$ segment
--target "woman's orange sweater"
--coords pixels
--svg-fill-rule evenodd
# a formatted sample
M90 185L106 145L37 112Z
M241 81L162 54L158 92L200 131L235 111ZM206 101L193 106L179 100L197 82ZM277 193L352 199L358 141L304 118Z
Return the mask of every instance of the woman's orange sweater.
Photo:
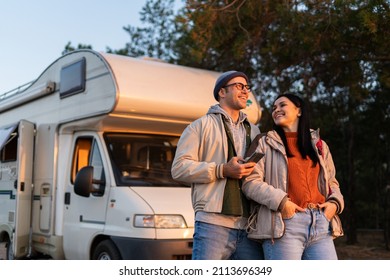
M297 132L286 132L287 143L292 157L288 157L288 195L292 202L303 208L306 208L308 203L324 203L326 198L319 192L318 185L318 179L320 168L318 163L313 167L313 161L308 157L304 160L298 150L297 137Z

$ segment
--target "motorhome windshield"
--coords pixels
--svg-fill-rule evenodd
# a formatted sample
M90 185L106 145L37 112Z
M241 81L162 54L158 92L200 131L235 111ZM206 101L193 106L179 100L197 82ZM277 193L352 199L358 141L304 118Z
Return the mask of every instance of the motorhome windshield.
M116 180L118 186L181 186L171 178L171 167L179 137L175 137L155 135L146 135L115 133L105 133L105 140L109 151Z

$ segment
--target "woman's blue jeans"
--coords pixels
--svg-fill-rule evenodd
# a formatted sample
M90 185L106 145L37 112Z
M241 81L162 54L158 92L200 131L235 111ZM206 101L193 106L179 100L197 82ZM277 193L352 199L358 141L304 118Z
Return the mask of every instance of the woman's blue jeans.
M195 223L195 229L193 239L193 243L192 260L251 260L249 259L257 260L264 259L261 244L247 238L247 234L245 230L233 229L197 221Z
M268 239L263 242L264 255L266 260L337 260L337 255L330 229L330 223L324 215L323 211L320 209L306 209L306 212L297 212L292 218L284 219L285 225L285 233L280 239Z

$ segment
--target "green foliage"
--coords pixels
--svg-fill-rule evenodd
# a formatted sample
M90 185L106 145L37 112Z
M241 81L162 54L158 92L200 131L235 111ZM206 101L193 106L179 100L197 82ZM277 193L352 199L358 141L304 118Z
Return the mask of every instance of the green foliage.
M177 39L176 25L174 19L174 15L173 8L174 0L149 0L140 12L141 20L144 26L142 27L137 27L129 26L123 28L128 33L130 40L123 49L117 50L113 50L109 49L109 52L131 56L135 57L146 56L165 60L173 63L175 59L174 43Z
M237 1L187 1L187 12L181 15L184 31L176 44L188 47L179 52L177 63L217 70L239 69L248 73L256 85L264 106L268 106L276 93L291 92L299 94L311 102L313 117L313 126L321 127L322 135L331 147L338 171L341 186L346 198L346 228L352 231L358 227L378 228L383 226L383 222L372 217L381 217L380 212L386 185L390 185L389 170L390 161L389 154L389 142L390 136L388 131L390 114L389 85L390 59L388 50L390 34L390 21L389 1L281 1L235 0ZM268 123L263 127L270 127Z
M66 46L65 47L64 51L62 52L62 56L63 55L70 52L74 51L78 49L92 49L92 46L90 45L81 44L79 43L77 47L72 46L71 43L72 42L68 42Z

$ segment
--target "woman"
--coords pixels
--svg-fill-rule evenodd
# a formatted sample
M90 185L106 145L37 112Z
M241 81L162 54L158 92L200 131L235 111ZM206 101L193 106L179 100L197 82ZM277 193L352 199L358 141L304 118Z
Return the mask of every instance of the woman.
M265 259L291 259L295 260L302 259L331 260L338 259L333 241L334 237L343 233L337 214L341 213L344 207L344 201L337 181L335 177L335 169L331 154L327 145L319 137L319 131L310 130L308 111L302 99L293 94L285 94L277 97L273 104L272 113L274 124L274 129L258 140L257 151L266 154L258 163L251 175L245 178L243 185L243 190L247 197L258 203L254 223L249 225L249 237L262 240Z

